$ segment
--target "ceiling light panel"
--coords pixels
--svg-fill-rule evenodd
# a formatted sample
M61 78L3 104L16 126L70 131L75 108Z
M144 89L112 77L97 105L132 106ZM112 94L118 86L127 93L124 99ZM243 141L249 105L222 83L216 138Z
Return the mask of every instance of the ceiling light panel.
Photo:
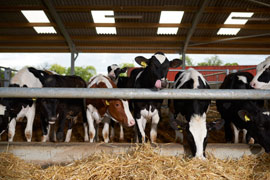
M114 16L114 12L112 11L91 11L91 12L93 19L94 23L115 23L115 19L112 17L105 17L106 15L113 16Z
M48 23L50 22L48 18L43 10L23 10L21 11L22 13L26 18L29 22L30 23Z
M114 27L96 27L97 34L116 34L116 28Z
M54 27L48 26L47 28L46 26L44 27L45 26L39 27L40 26L35 26L33 27L38 34L56 34L56 29L55 31Z
M167 34L176 35L178 31L178 28L174 27L172 28L160 27L159 29L158 27L157 34L160 35L165 34L163 35Z
M159 23L163 24L174 23L179 23L180 25L184 12L185 11L161 11L160 19Z
M236 35L240 30L240 28L220 28L218 32L217 31L217 35Z
M249 20L248 19L244 20L246 19L232 19L232 17L247 17L247 18L251 17L254 13L250 12L252 13L235 12L232 12L228 17L224 23L225 24L247 24L245 23Z

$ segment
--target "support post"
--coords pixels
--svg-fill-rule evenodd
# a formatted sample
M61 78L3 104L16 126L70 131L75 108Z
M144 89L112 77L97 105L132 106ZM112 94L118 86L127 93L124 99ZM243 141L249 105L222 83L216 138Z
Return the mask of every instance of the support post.
M182 69L185 69L186 67L186 56L184 50L182 53Z
M71 69L70 74L73 75L75 74L75 54L72 50L71 55Z

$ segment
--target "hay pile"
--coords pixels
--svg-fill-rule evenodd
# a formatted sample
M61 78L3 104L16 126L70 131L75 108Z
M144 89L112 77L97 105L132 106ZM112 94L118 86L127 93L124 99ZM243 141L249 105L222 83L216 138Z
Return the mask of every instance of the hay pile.
M162 179L270 179L270 157L267 153L259 157L247 156L237 160L223 160L217 159L212 156L208 155L208 160L191 159L178 156L179 157L167 157L158 155L150 145L146 143L146 145L136 147L133 151L127 154L120 155L106 154L96 154L84 160L74 162L64 166L56 165L43 169L40 166L27 163L11 154L4 153L0 154L0 179L67 179L105 179L156 179L154 180Z

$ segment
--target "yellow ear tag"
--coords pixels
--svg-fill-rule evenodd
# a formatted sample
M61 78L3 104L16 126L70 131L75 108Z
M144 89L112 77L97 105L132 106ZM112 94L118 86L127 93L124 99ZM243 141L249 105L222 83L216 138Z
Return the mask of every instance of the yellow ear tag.
M108 105L109 107L110 104L107 100L105 101L106 105Z
M32 98L33 101L36 101L36 98Z
M183 132L180 125L177 126L177 127L180 133L181 132L182 133Z
M250 121L250 119L246 114L244 117L246 122L249 121Z
M147 65L146 62L142 61L144 62L141 62L141 64L144 68L148 66Z

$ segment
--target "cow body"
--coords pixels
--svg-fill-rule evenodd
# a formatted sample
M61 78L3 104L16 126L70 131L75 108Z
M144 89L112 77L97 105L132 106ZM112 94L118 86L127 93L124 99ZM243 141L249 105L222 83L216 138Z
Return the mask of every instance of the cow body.
M217 129L216 127L212 126L215 123L206 123L206 114L210 105L210 100L182 100L173 100L173 104L174 118L175 120L179 113L188 121L180 126L186 131L187 137L188 142L193 156L198 157L204 159L205 157L205 150L207 143L208 134L208 130ZM174 85L174 89L210 89L210 87L206 81L200 73L194 69L190 68L184 72L180 72L176 75ZM223 124L219 122L218 124ZM176 129L179 130L181 129Z
M27 119L27 124L25 130L25 136L27 141L30 142L32 137L32 132L33 124L35 116L36 104L35 99L15 99L7 98L9 99L4 99L7 113L9 114L7 116L9 120L10 120L8 126L8 140L13 142L13 138L15 134L16 121L18 121L24 118L25 116ZM9 87L20 87L39 88L43 87L43 85L45 78L49 75L44 71L38 70L34 68L30 67L29 68L25 67L16 73L12 79L11 79Z
M174 68L180 66L182 62L178 59L176 59L169 61L163 53L159 52L155 54L149 59L147 59L141 56L135 58L136 62L145 68L134 69L130 76L130 80L133 88L144 88L153 89L157 90L166 87L166 76L170 66ZM159 99L154 100L154 99L137 99L132 101L134 108L134 114L136 121L136 129L138 133L136 140L140 142L145 142L145 129L146 123L152 120L150 135L151 142L156 142L157 134L157 126L159 122L160 118L160 111L163 100Z
M112 99L86 99L86 103L87 111L86 116L87 114L87 119L89 128L90 142L94 141L95 134L96 136L95 123L99 124L104 117L108 117L117 122L122 123L127 126L133 126L135 123L133 118L129 109L128 101L126 100ZM87 87L90 88L116 88L116 86L110 78L103 75L98 75L91 78ZM109 123L107 120L104 124L103 133L103 137L105 142L109 142ZM89 134L86 131L85 134Z
M53 127L53 136L51 139L54 141L64 141L64 131L66 120L68 120L68 130L66 134L65 142L69 142L71 138L72 130L73 125L77 122L78 116L81 114L83 118L84 122L86 122L85 113L84 103L83 99L71 99L43 98L38 100L41 106L42 131L43 133L42 141L44 142L49 141L49 129ZM44 83L44 87L63 88L85 88L86 84L84 80L77 76L67 76L55 75L51 75L46 78ZM56 123L58 120L58 128L56 136L54 135L55 133L54 127Z
M259 65L258 64L256 69L257 73L256 74L250 83L251 86L256 89L270 89L270 56L266 58L265 61L261 62Z

